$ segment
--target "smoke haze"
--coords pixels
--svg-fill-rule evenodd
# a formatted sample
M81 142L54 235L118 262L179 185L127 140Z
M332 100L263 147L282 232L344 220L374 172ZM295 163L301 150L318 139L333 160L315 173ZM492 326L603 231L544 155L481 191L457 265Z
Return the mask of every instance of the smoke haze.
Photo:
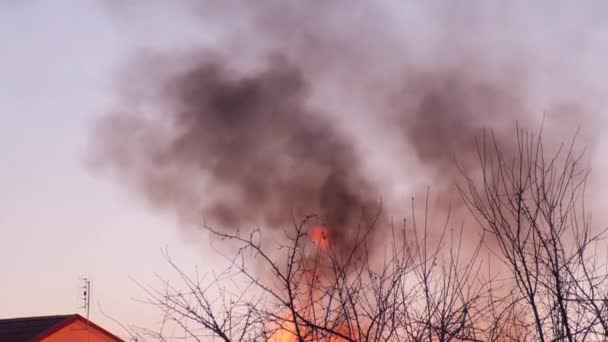
M119 83L120 100L115 111L105 116L97 125L91 150L96 169L109 171L155 206L172 211L185 225L199 225L206 219L214 226L232 228L263 225L270 228L282 228L304 213L319 213L335 237L346 235L357 216L376 208L380 198L396 199L395 190L405 183L411 184L410 190L428 183L438 195L453 193L459 174L454 162L475 173L475 139L484 128L493 129L500 144L507 147L513 139L516 121L525 128L535 130L544 111L548 121L552 119L546 111L564 103L580 105L581 91L558 78L553 86L543 77L545 70L532 59L540 55L566 51L561 43L539 52L522 33L535 27L521 27L522 22L530 24L520 4L504 7L470 3L457 7L436 2L414 5L391 1L204 1L187 7L201 23L201 29L215 34L215 42L183 51L148 53L133 57Z

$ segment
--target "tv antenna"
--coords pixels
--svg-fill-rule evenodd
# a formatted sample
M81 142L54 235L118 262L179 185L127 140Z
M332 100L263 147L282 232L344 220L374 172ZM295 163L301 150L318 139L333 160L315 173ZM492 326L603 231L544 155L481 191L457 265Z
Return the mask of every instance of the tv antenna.
M86 310L86 316L87 322L89 319L90 304L91 288L91 283L89 279L85 277L80 279L84 282L81 288L83 292L83 298L82 296L83 304L82 309Z

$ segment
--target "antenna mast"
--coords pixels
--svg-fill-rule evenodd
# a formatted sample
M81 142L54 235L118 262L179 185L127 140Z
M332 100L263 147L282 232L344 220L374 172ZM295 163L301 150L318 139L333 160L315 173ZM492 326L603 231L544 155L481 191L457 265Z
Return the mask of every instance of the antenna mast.
M83 295L82 299L83 301L83 305L81 308L86 310L86 317L87 321L89 320L90 302L90 298L91 294L90 290L91 286L91 283L89 279L85 277L86 278L82 278L83 284L81 288L83 291Z

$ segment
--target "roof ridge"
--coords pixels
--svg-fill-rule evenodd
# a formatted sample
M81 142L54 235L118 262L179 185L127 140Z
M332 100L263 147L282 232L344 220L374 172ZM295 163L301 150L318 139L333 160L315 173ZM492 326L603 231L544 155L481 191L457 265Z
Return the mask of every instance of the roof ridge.
M63 315L57 315L37 316L16 317L12 318L0 318L0 322L16 321L23 320L36 320L49 319L70 318L78 314L65 314Z

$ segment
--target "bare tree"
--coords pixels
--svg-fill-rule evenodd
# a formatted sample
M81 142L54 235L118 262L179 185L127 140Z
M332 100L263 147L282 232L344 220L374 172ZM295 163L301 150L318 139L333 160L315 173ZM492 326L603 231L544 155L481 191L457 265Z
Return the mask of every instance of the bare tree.
M454 224L449 211L442 224L432 223L427 197L423 213L418 215L412 199L411 217L401 224L379 224L380 208L371 218L363 215L352 228L351 240L338 246L318 216L307 216L283 231L255 230L247 234L221 231L205 225L213 240L227 240L234 249L227 252L214 249L230 265L222 272L203 276L187 274L165 254L168 261L183 282L177 286L161 279L162 288L144 287L151 303L162 311L165 323L159 331L145 331L146 335L162 341L185 339L201 341L336 341L569 341L600 340L608 338L608 274L600 246L604 231L594 231L584 205L584 194L588 171L583 152L577 154L575 139L550 154L544 148L541 134L533 135L518 128L514 148L500 146L491 133L483 136L478 145L481 174L464 175L465 183L457 189L481 228L475 241L464 235L465 225ZM504 267L504 272L492 272L490 263L497 259Z
M428 206L421 226L413 220L386 230L391 234L386 243L374 244L370 237L378 233L378 213L370 220L361 219L348 249L336 248L328 236L314 231L321 227L317 216L308 216L285 232L280 240L264 239L259 229L245 236L235 233L227 233L205 227L214 237L236 243L236 253L221 254L231 264L226 270L204 282L199 277L191 278L167 257L185 285L178 289L167 282L159 289L145 288L151 303L162 311L166 320L189 338L198 340L249 341L389 341L408 340L423 341L483 340L486 319L490 313L488 284L479 277L482 264L479 260L481 240L467 253L462 253L463 226L453 227L449 219L438 229L429 227ZM157 339L167 340L175 335L165 329L152 335ZM371 253L372 248L383 253Z
M524 317L530 318L529 323L523 322L523 330L533 327L534 334L527 333L527 338L541 341L598 339L597 332L607 337L605 300L606 292L606 272L600 272L597 254L589 255L590 247L600 241L604 231L594 233L591 229L589 217L585 211L584 196L588 173L584 151L576 152L576 137L568 144L561 145L555 152L547 153L543 144L542 132L535 136L518 128L514 153L499 144L492 134L484 135L478 146L478 153L481 169L480 177L466 176L466 186L460 188L461 195L484 230L490 233L490 243L497 247L497 254L508 267L516 285L515 302L523 301L531 314Z

